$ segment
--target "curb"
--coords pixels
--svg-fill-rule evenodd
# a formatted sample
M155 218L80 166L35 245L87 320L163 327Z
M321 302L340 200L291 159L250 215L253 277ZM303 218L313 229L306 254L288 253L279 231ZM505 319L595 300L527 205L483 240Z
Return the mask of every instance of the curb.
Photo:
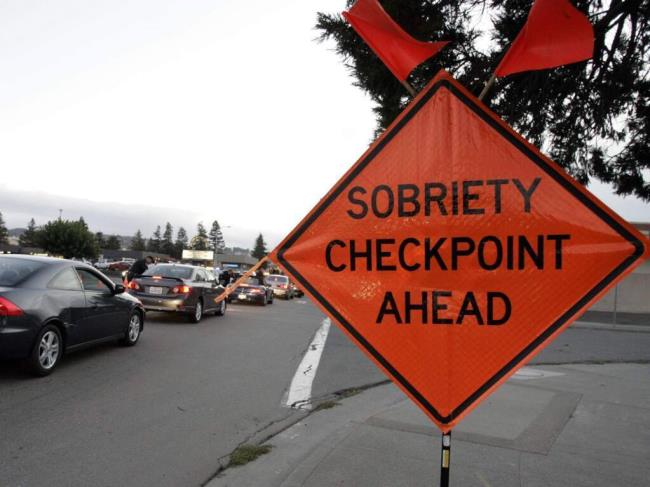
M650 323L646 325L612 324L583 321L576 321L571 326L572 328L587 329L604 330L625 332L646 333L650 333Z

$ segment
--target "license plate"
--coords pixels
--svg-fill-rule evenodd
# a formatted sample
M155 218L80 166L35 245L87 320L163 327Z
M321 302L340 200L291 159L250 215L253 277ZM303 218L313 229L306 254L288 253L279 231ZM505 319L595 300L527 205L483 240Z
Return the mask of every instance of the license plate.
M238 297L239 300L244 300L248 297L244 294L239 294Z
M149 289L149 293L151 294L162 295L163 291L163 288L161 287L150 287Z

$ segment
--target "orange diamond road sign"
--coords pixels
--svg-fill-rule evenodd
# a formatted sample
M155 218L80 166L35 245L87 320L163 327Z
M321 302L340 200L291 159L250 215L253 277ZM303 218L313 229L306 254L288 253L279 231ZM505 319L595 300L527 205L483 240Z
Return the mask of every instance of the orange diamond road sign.
M637 230L613 212L514 131L446 73L439 74L276 249L272 257L417 404L446 433L476 405L544 347L606 291L649 256L649 243Z

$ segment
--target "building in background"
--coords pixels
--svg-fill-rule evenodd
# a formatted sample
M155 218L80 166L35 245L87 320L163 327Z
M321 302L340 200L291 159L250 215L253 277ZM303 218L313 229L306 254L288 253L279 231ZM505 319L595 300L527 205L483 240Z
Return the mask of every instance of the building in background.
M257 262L257 260L249 254L216 254L214 261L214 267L224 270L231 269L235 271L245 271L254 266Z

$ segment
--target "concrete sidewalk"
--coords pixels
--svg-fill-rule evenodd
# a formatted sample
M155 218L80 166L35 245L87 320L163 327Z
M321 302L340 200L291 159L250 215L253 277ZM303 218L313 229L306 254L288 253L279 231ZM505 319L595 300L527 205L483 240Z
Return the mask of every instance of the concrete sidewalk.
M604 486L646 487L650 485L650 364L605 364L526 367L477 408L452 434L451 486ZM295 486L323 487L328 486L382 487L439 485L440 432L393 384L376 387L340 401L336 407L315 412L267 441L273 446L272 452L243 467L230 468L208 483L208 487Z

